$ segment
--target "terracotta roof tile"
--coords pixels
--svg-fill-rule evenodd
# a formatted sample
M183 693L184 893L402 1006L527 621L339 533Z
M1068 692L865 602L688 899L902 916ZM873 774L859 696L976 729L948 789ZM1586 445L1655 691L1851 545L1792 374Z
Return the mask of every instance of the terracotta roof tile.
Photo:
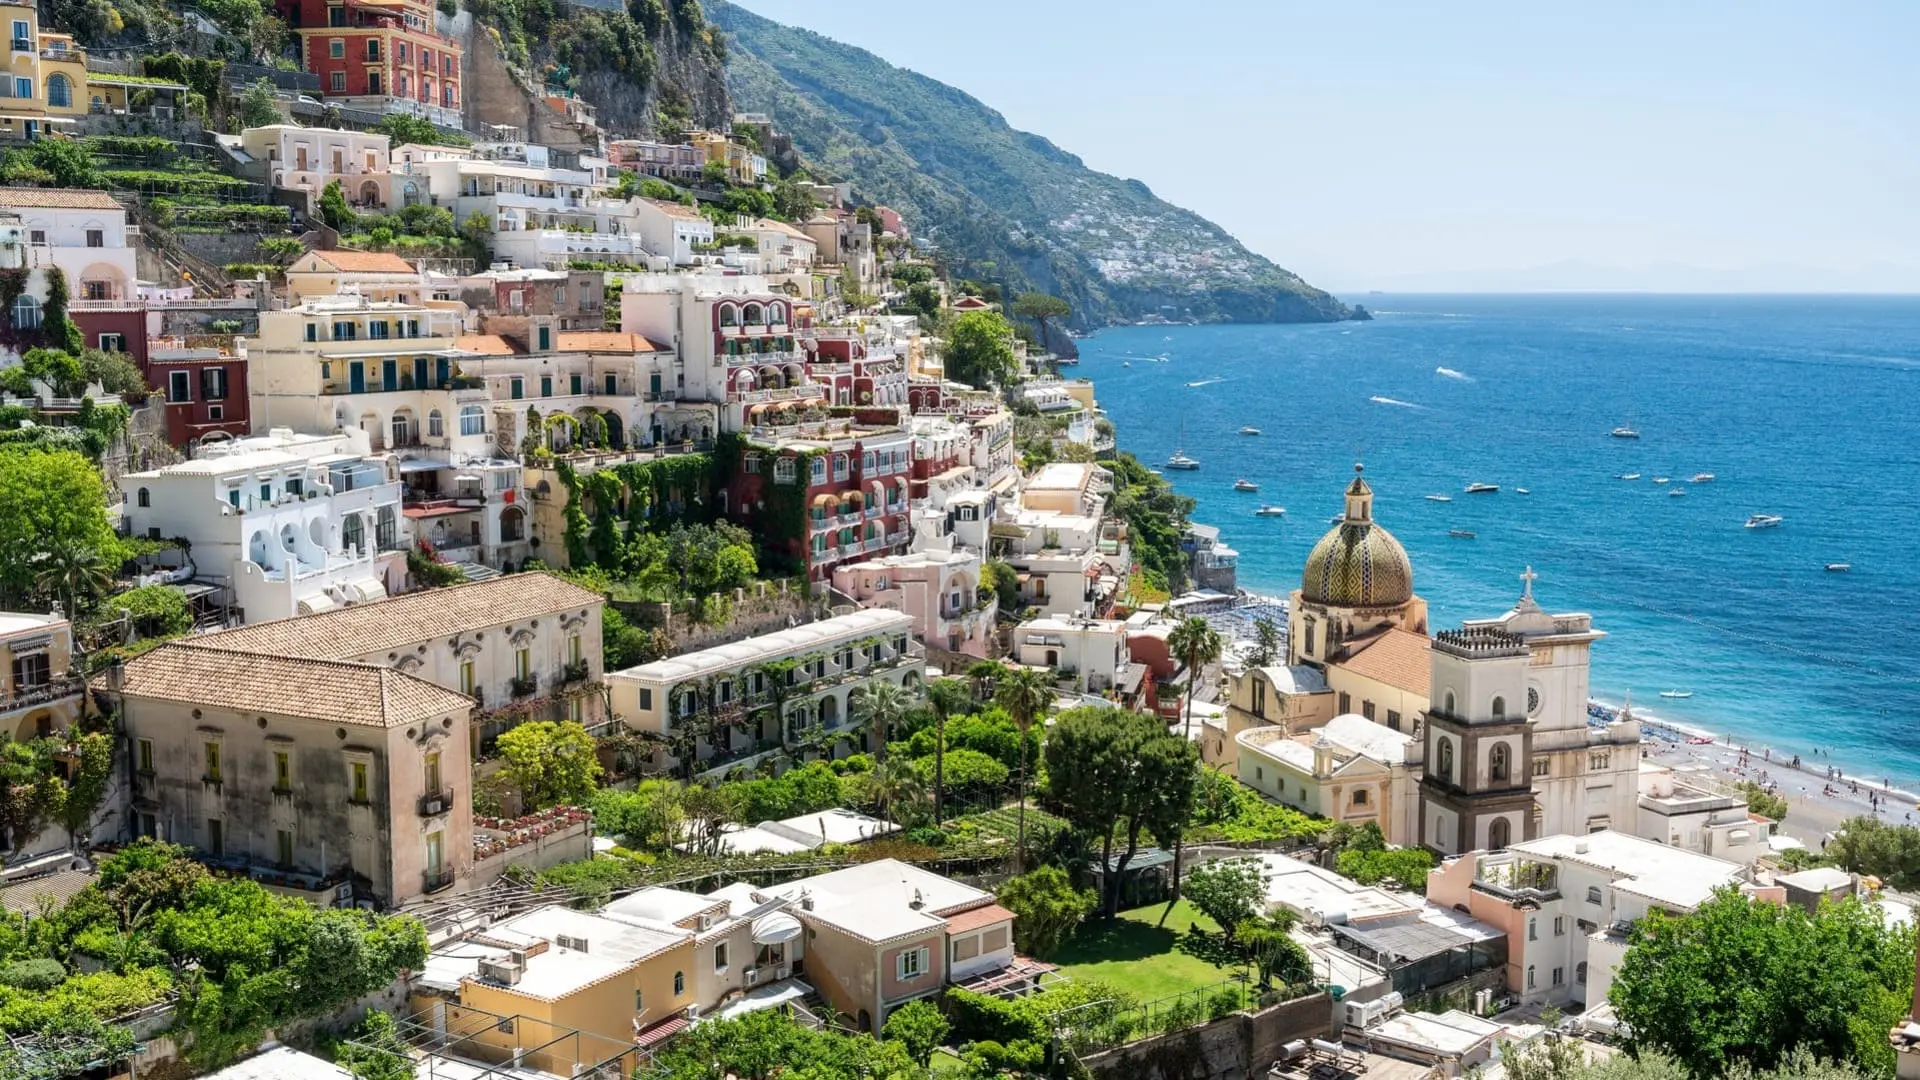
M1430 694L1430 642L1426 635L1390 627L1372 638L1352 644L1350 653L1338 662L1339 666L1358 675L1425 697Z
M601 605L603 596L545 573L519 573L467 584L410 592L382 601L245 626L213 634L201 640L224 650L337 660L366 656L415 646L432 639L555 613Z
M1011 921L1018 917L1015 913L997 904L989 904L960 912L946 917L949 934L963 933L1003 921Z
M573 331L558 334L558 350L563 351L577 351L623 353L657 352L661 350L647 339L635 333L611 331Z
M311 252L336 269L344 272L415 274L415 268L397 255L391 253L342 250L324 250Z
M94 190L55 188L34 188L17 187L0 189L0 207L66 209L90 209L122 211L123 207L105 192Z
M496 334L477 334L456 336L453 346L457 350L480 355L515 355L517 351L504 337Z
M189 641L173 642L126 663L120 692L130 696L193 704L211 701L239 711L266 713L363 726L392 727L447 713L465 715L474 705L470 698L414 676L381 666L230 650L216 647L219 634Z

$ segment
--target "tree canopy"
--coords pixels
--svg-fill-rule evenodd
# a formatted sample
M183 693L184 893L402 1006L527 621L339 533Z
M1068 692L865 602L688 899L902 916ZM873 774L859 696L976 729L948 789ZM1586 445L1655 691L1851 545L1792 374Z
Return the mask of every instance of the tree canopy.
M579 722L526 721L500 735L497 744L504 761L499 773L518 789L524 811L564 804L583 805L592 800L601 771L594 740Z
M1102 863L1113 869L1104 878L1103 912L1110 916L1117 910L1120 882L1144 835L1166 842L1178 833L1191 811L1198 772L1197 752L1191 742L1171 732L1155 717L1105 707L1085 706L1060 713L1043 748L1050 793L1069 821L1100 839Z
M982 310L967 312L954 319L948 334L944 358L946 377L980 388L1010 385L1020 373L1012 345L1014 334L1012 327L999 312Z
M49 587L43 576L48 558L93 554L119 565L120 543L107 520L105 490L99 471L83 454L71 451L0 451L0 603L16 611L55 598L66 604L74 600L65 588Z

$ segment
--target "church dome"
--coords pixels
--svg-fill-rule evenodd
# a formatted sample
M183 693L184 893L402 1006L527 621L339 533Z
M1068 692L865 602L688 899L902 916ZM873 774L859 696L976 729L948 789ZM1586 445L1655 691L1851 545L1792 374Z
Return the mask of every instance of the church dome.
M1397 539L1372 520L1372 492L1355 465L1356 476L1347 489L1345 518L1319 540L1308 557L1302 579L1302 598L1307 602L1339 607L1390 607L1405 604L1413 598L1413 580L1410 560Z

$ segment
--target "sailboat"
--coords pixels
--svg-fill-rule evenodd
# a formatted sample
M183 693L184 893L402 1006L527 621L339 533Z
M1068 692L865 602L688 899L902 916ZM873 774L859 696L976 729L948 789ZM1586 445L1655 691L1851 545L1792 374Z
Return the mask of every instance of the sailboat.
M1165 468L1170 469L1188 471L1198 470L1201 464L1199 460L1188 456L1184 449L1184 418L1181 423L1180 436L1180 444L1165 464Z

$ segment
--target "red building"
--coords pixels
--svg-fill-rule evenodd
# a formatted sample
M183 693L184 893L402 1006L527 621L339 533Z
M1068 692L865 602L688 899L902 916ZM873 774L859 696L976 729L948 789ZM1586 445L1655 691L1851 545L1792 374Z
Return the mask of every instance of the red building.
M70 305L69 316L81 332L84 347L124 353L145 373L147 366L150 325L148 304L143 301L84 301Z
M178 341L156 340L147 348L146 374L164 408L168 443L184 448L216 432L237 436L251 433L247 358L243 348L204 347L188 348Z
M385 99L412 103L411 111L444 126L460 127L462 50L454 40L435 32L435 7L422 0L280 0L279 11L301 38L305 68L320 77L323 92L333 97ZM385 101L359 103L377 110L385 107Z
M833 567L903 550L909 538L911 445L908 434L896 428L863 429L849 424L844 429L812 438L802 435L773 446L748 444L728 489L727 502L732 518L759 531L784 553L805 563L809 581L829 581ZM794 505L785 498L768 499L771 487L801 486L798 502L806 528L776 527L762 519L770 504ZM847 422L831 421L836 429Z

